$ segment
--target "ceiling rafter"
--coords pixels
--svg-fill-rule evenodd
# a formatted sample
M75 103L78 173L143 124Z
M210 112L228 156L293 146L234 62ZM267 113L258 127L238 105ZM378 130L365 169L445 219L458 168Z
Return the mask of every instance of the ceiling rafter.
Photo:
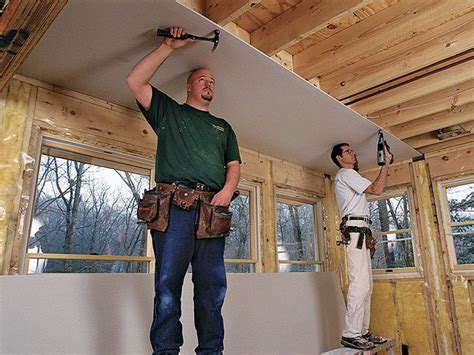
M451 21L446 22L430 31L423 33L386 50L352 64L328 75L320 77L321 88L332 96L339 99L347 97L418 70L428 66L434 62L449 58L472 48L474 35L474 12L470 12Z
M444 139L442 140L438 138L436 132L432 132L426 133L405 139L404 142L416 149L435 144L442 142L446 142L450 140L453 140L459 137L462 137L470 135L474 132L474 120L472 120L461 124L461 125L465 130L472 133L468 133L450 138ZM474 142L474 137L470 137L473 138Z
M373 0L347 0L343 1L321 0L303 0L303 1L287 10L277 17L251 33L251 44L265 53L270 56L280 51L288 48L292 45L306 37L324 28L332 22L344 16L349 12L353 12L368 4Z
M385 9L363 21L359 22L348 28L294 56L294 68L297 73L307 79L330 74L347 66L386 50L405 41L409 40L415 36L429 31L445 22L472 11L473 0L448 2L428 0L420 0L415 2L411 1L402 1Z
M387 128L410 121L415 119L463 105L467 103L474 102L474 80L471 80L433 93L404 103L394 105L386 109L371 114L368 118L378 125Z
M402 124L387 129L394 135L401 139L405 139L454 125L461 124L472 120L474 116L474 103L470 103L465 105L427 116Z
M253 7L261 2L261 0L207 0L206 5L206 17L218 24L224 26L236 19L243 14Z
M386 91L350 105L351 108L363 115L370 115L377 111L421 97L453 86L474 79L474 60L471 59L465 62L408 83Z

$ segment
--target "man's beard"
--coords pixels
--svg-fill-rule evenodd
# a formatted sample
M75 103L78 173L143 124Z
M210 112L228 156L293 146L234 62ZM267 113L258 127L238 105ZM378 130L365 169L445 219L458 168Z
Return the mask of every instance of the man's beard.
M202 94L201 97L204 100L211 102L213 98L213 95L211 94Z
M204 100L211 102L213 97L213 94L211 90L207 89L204 90L208 92L207 93L203 92L201 94L201 98Z

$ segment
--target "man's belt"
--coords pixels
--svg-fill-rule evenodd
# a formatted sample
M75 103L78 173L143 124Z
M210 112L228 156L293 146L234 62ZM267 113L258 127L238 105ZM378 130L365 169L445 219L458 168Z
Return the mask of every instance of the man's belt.
M365 221L367 223L371 223L371 220L366 216L359 216L347 215L342 218L342 220L345 224L346 221L353 220Z
M166 182L164 181L159 183L171 185L175 187L182 186L184 186L193 189L193 190L211 192L216 192L216 191L202 183L198 182L193 182L186 180L179 180L171 182Z

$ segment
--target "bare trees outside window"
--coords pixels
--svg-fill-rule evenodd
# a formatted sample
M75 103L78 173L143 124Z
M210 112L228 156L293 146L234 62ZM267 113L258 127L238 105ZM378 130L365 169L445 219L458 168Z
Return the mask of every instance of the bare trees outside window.
M249 260L251 256L252 247L251 238L250 199L250 195L244 192L240 195L231 203L232 217L232 226L230 235L227 237L224 256L227 260L226 263L226 271L229 272L246 273L255 271L254 265L250 263L240 263L238 259ZM229 259L234 262L228 262Z
M320 271L320 263L315 228L315 205L311 203L306 203L284 198L278 198L277 205L276 227L277 241L277 249L279 264L279 271L287 272Z
M137 200L144 189L149 187L149 176L134 173L116 168L89 164L83 161L92 161L88 157L78 160L43 154L40 163L32 225L26 259L29 263L29 272L70 273L107 272L146 272L149 262L145 261L147 236L145 225L137 224L136 211Z
M411 220L409 204L408 193L404 193L387 198L383 198L375 200L369 202L370 220L373 222L370 226L377 241L376 252L372 261L372 269L383 269L406 268L415 266L412 236Z
M454 247L456 263L461 265L470 264L474 264L474 183L469 183L448 187L445 189L448 205L450 222L449 220L451 239Z

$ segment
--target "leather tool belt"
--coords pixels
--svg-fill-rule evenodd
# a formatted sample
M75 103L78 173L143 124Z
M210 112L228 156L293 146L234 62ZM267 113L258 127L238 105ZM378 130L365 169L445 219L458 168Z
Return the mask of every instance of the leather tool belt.
M148 229L156 230L162 232L166 232L169 222L169 212L171 203L180 208L188 211L198 207L198 214L196 230L196 237L199 239L224 237L229 235L231 226L232 213L227 206L217 206L210 203L216 192L206 191L204 185L198 184L193 188L179 184L158 183L154 189L150 190L145 190L143 198L138 203L137 216L141 223L146 223Z
M349 220L366 220L360 217L353 217L349 219L345 216L342 220L340 225L340 229L342 236L342 241L339 242L338 245L342 244L349 245L351 241L350 234L353 233L358 233L359 236L356 247L358 249L362 249L364 240L365 237L366 249L370 249L371 258L373 258L376 250L376 244L377 242L375 238L373 238L371 229L367 227L347 226L346 223Z

